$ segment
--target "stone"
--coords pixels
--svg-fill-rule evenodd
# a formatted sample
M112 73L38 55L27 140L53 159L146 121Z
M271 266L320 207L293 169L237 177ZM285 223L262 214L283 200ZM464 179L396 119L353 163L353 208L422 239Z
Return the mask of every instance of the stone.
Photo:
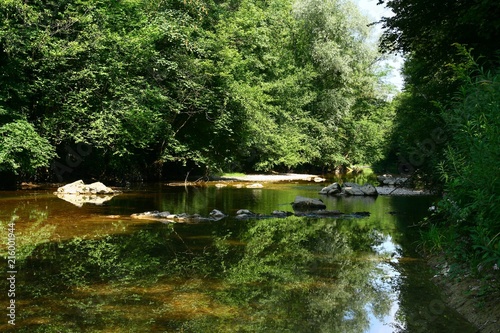
M116 191L106 186L100 182L96 182L89 184L85 184L81 179L72 183L70 183L58 188L54 193L57 197L73 204L81 208L86 203L98 205L102 205L103 203L112 199L119 191Z
M85 184L81 179L72 183L63 186L58 188L55 194L61 193L68 194L110 194L117 192L106 186L100 182L96 182L89 184Z
M337 183L336 182L332 184L326 187L325 187L319 191L319 194L329 195L333 195L341 192L341 186Z
M236 214L236 215L240 215L244 214L249 215L254 215L254 213L249 210L245 209L241 209L237 211Z
M374 196L378 195L378 193L376 189L373 185L369 184L366 184L362 186L361 185L360 190L365 194L363 195L370 196Z
M216 209L213 209L210 213L209 215L212 219L217 220L219 220L225 217L226 217L226 215L220 211Z
M275 210L270 214L274 217L287 217L293 215L293 213L284 211Z
M247 185L246 188L263 188L264 186L262 184L258 183L253 183L255 184Z
M362 196L366 194L361 190L361 189L360 185L356 184L357 183L345 182L342 187L342 192L346 194L346 195L357 196Z
M349 182L345 182L342 187L342 193L347 195L356 196L374 196L378 195L377 189L372 185L370 184L360 185L355 183Z
M167 211L159 212L161 211L149 211L141 213L133 214L132 213L131 218L138 219L152 220L159 221L167 223L196 223L204 221L217 221L221 219L226 216L221 212L217 210L213 210L210 217L203 217L198 214L186 214L188 213L173 214Z
M326 205L319 199L308 198L300 196L296 196L294 201L292 204L293 209L303 210L318 209L322 209L326 208Z
M234 217L239 220L243 220L253 218L257 217L256 216L255 214L239 214Z
M398 186L403 185L410 179L408 177L400 176L395 176L388 174L383 174L385 175L381 175L377 176L377 181L383 186L387 186L385 185L392 186L394 185Z

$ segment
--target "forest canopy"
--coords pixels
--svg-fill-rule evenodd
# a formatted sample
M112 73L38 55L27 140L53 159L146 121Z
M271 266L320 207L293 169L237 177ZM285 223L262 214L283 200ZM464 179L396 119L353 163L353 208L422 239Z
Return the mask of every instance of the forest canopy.
M325 171L341 166L375 162L382 159L393 113L387 101L388 88L383 82L384 70L380 63L381 56L370 34L369 22L349 0L311 0L225 1L197 0L181 1L147 0L102 1L96 0L40 1L2 0L0 4L0 171L15 173L25 178L36 176L40 179L54 180L70 169L64 176L104 177L136 180L164 178L196 168L210 173L224 171L261 171L318 168ZM28 136L12 140L13 129L25 128ZM78 145L85 145L89 154L84 157L74 153Z

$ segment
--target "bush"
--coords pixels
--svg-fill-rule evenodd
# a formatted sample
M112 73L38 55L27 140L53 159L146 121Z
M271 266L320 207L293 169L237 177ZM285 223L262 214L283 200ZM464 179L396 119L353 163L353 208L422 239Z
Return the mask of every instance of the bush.
M500 242L499 238L500 228L500 199L498 195L499 181L498 167L500 152L500 77L498 73L484 73L479 70L479 75L465 83L456 99L451 106L443 115L449 131L452 135L446 151L444 160L439 167L440 173L445 183L446 194L439 204L440 210L444 214L447 225L456 226L463 237L467 238L467 248L461 250L468 252L480 264L500 264Z
M0 127L0 171L12 172L16 174L23 173L34 174L37 169L41 167L47 167L51 159L55 157L55 148L49 143L47 139L41 137L35 130L33 125L23 120L18 120L6 124Z

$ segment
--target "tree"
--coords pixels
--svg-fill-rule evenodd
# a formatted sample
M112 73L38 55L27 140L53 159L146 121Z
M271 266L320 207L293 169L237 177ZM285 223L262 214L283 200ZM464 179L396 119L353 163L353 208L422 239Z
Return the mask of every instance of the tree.
M49 166L51 159L55 157L55 149L47 140L39 135L31 124L24 120L19 120L5 124L0 127L0 172L12 172L16 174L22 174L33 175L38 168Z

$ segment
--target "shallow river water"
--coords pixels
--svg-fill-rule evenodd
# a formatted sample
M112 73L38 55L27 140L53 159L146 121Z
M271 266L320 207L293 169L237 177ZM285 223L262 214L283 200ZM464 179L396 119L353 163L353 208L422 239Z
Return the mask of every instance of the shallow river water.
M370 217L338 219L330 218L317 219L299 217L235 220L235 212L242 208L265 214L278 210L293 212L290 204L297 195L319 198L318 191L325 184L295 183L266 183L263 188L216 187L212 184L204 187L177 187L160 184L133 187L101 205L85 204L80 208L53 195L53 189L0 192L1 251L3 276L15 279L2 279L0 331L31 332L284 332L380 333L387 332L475 332L463 318L445 305L439 291L432 282L433 273L416 253L414 241L418 230L413 225L425 215L434 198L425 196L413 197L388 196L347 198L322 197L328 209L348 213L369 211ZM131 214L154 210L206 215L216 208L229 216L221 220L188 224L132 219ZM10 227L15 240L14 262L10 261L8 249Z

